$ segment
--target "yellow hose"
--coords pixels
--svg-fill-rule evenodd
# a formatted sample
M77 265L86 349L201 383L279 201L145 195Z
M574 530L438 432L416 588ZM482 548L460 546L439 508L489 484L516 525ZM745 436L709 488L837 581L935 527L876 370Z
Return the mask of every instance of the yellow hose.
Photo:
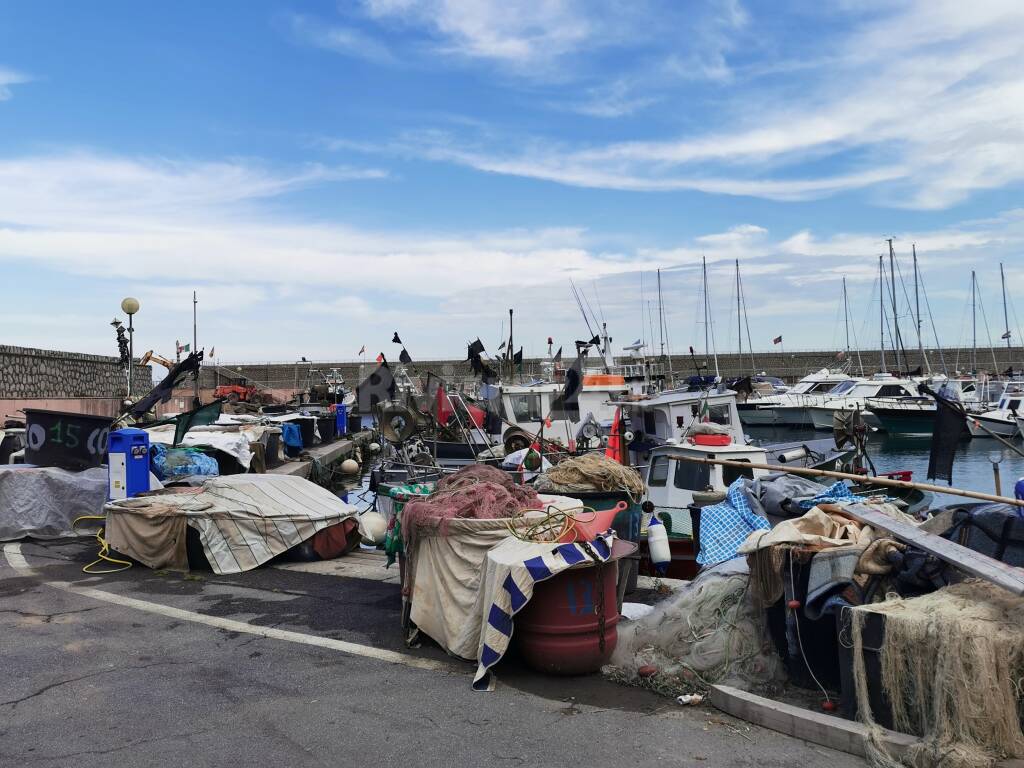
M123 560L110 556L110 546L103 536L105 528L101 525L95 535L99 548L97 559L82 567L82 571L87 574L98 575L114 573L125 570L132 567L133 563L127 560ZM105 522L105 515L85 515L76 517L72 524L73 529L77 527L80 521L95 520ZM101 563L110 563L122 567L112 568L107 568L103 570L92 570Z

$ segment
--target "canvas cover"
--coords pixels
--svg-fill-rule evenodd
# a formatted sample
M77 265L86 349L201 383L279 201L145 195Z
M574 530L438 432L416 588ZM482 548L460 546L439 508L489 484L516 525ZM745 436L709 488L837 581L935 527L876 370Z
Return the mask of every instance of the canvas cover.
M218 477L208 480L195 492L162 494L107 503L107 540L114 549L154 567L183 569L188 563L184 555L185 539L180 525L169 523L168 518L179 518L198 532L207 558L214 573L227 574L251 570L313 536L316 532L357 516L356 508L344 502L329 491L303 478L281 475L248 474Z
M101 515L107 498L108 478L106 467L94 467L78 473L52 467L30 467L15 465L0 465L0 541L10 541L30 537L44 539L66 537L77 535L71 526L74 519L82 515Z

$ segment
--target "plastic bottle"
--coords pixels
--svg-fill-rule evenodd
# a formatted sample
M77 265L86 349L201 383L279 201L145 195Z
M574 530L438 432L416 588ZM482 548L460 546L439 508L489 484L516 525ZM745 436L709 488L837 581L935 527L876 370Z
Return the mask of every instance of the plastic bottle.
M650 558L656 572L660 575L665 574L671 561L671 553L667 533L663 524L656 514L652 514L648 524L647 537Z

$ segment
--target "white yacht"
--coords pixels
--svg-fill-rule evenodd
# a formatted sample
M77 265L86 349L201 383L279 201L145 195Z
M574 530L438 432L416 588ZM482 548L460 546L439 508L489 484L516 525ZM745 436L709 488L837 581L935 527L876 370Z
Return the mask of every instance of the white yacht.
M913 380L897 378L889 374L879 373L866 380L851 379L840 383L820 397L820 402L806 405L806 410L815 429L832 431L834 412L842 410L865 411L867 398L880 398L915 397L919 395L918 386Z
M854 379L845 372L824 368L803 378L785 394L762 397L752 396L738 406L740 418L743 424L753 426L767 425L808 426L812 425L807 409L809 405L818 404L819 398L840 383Z
M970 414L967 419L967 425L973 437L989 437L993 434L1006 438L1013 438L1021 433L1021 428L1024 424L1024 418L1019 413L1024 395L1018 387L1009 387L1000 399L995 409L980 413Z

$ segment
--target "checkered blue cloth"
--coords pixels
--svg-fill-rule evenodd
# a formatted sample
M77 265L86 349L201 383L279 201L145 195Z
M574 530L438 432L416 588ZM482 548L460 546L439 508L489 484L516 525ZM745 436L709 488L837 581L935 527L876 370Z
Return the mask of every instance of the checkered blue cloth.
M478 667L472 684L473 690L488 690L490 686L490 669L500 661L507 649L513 633L515 615L524 608L533 596L535 585L550 578L567 569L583 563L606 562L611 555L615 532L609 531L586 543L541 544L520 541L511 537L489 551L485 579L493 580L496 586L487 605L478 651ZM595 613L594 595L573 593L571 583L566 598L566 610L570 613Z
M805 510L809 510L815 506L825 503L855 502L860 500L849 488L843 481L838 481L821 493L810 499L804 500L799 502L799 507Z
M738 548L753 531L770 529L769 521L752 510L744 493L745 483L744 478L739 478L729 486L726 500L718 504L705 507L701 510L700 523L700 549L696 561L703 566L713 565L736 557Z

